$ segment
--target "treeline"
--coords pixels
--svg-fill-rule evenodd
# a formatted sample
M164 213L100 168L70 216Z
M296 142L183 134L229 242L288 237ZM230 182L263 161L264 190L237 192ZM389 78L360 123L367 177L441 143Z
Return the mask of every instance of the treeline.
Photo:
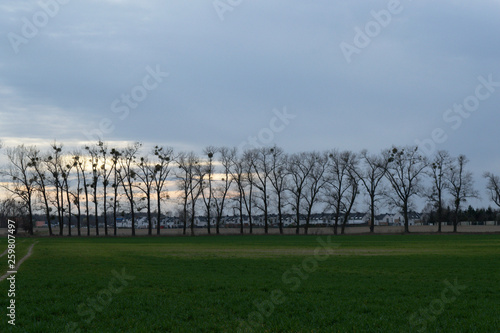
M491 207L485 208L475 208L470 205L466 208L462 209L458 212L458 221L467 221L473 223L483 223L489 221L500 222L500 211L494 211ZM449 206L443 208L442 213L442 221L452 221L454 218L454 213L453 209ZM438 219L437 212L433 210L425 214L425 218L424 220L428 223L437 223Z
M3 187L10 195L10 201L3 200L12 207L24 211L27 218L26 229L33 235L33 217L36 212L43 212L47 221L50 235L54 235L51 221L58 221L58 234L62 236L66 220L68 236L72 235L72 225L76 225L76 234L81 235L82 222L86 223L86 233L90 235L90 215L94 220L95 234L117 235L117 217L127 214L131 219L131 234L135 235L136 213L144 211L147 215L149 236L155 228L160 235L160 225L167 200L180 206L177 215L183 220L183 232L194 234L195 216L202 214L207 217L207 232L211 233L211 221L215 220L214 230L218 234L221 222L230 209L239 214L242 234L245 215L249 217L250 233L253 227L251 215L263 214L265 232L268 232L270 214L277 214L280 233L283 233L283 214L294 214L296 221L296 234L302 228L307 235L312 214L316 211L328 212L334 219L334 233L343 232L349 215L364 193L367 199L371 217L370 229L373 233L376 210L381 204L397 209L403 214L405 229L408 233L409 215L415 198L422 197L432 204L432 218L440 224L452 220L456 232L463 205L470 199L480 194L474 188L472 173L467 170L468 159L463 155L452 157L447 151L437 151L434 156L423 156L417 146L392 147L374 155L365 150L359 152L332 150L320 152L287 153L280 147L264 147L239 151L235 148L207 146L200 155L192 152L175 152L173 148L156 146L150 151L144 152L140 143L129 144L126 148L110 147L101 141L73 151L64 151L62 144L54 143L45 152L34 146L22 145L4 148L9 163L1 169ZM487 179L487 192L493 202L500 208L500 176L486 171L483 176ZM305 223L300 225L301 216L305 216ZM104 230L100 230L100 221Z

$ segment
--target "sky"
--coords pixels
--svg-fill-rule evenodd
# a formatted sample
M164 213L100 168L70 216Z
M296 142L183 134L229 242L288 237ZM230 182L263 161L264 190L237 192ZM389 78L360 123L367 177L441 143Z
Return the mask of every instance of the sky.
M111 146L140 141L146 146L162 145L199 152L208 145L248 148L275 144L290 152L333 149L368 150L375 153L395 145L418 145L429 156L438 149L448 150L453 156L464 154L470 159L469 168L474 174L485 206L489 204L481 175L485 171L500 173L499 131L500 115L500 26L498 1L450 1L212 0L205 1L57 0L26 1L3 0L0 5L0 135L4 145L33 144L43 148L55 140L69 147L78 147L99 137Z

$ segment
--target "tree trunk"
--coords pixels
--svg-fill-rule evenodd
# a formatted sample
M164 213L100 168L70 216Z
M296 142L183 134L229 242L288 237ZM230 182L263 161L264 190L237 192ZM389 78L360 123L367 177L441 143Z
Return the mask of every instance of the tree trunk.
M458 218L459 220L458 215L459 209L456 208L455 211L455 217L453 225L453 232L455 233L457 232Z
M87 236L90 236L90 216L89 209L88 192L86 186L86 184L84 184L85 191L86 205L86 209L87 227Z
M297 222L296 231L297 236L300 232L300 215L298 207L298 203L297 205L296 214L296 224Z
M195 232L194 234L194 228L195 212L195 207L196 206L192 205L191 222L190 228L191 236L194 236ZM218 225L217 228L218 230Z
M404 231L405 233L409 233L409 224L408 211L408 207L406 201L403 208L404 220Z
M268 215L267 198L264 202L264 214L265 230L265 234L268 234Z
M97 187L96 183L98 182L95 182L95 186L96 186L94 190L94 199L95 217L95 221L96 235L99 236L98 216L98 210L97 193Z
M283 225L282 216L281 201L281 197L282 196L278 195L278 211L279 227L279 231L282 236L283 233Z
M68 206L68 236L70 237L72 236L71 231L72 216L71 215L71 203L69 194L69 190L67 187L66 191ZM68 186L66 183L66 187Z
M50 213L47 196L46 197L45 188L44 186L43 191L44 202L45 208L46 218L48 223L49 235L49 236L53 236L52 228L51 224Z
M441 198L439 198L438 201L438 212L437 216L438 222L438 233L441 233L442 231L441 225L442 215L442 207Z
M150 191L148 191L147 196L147 209L148 227L148 235L151 236L152 234L152 221L151 206L151 202Z
M108 230L107 225L108 225L107 220L107 193L106 188L107 190L107 185L104 185L103 191L104 191L103 195L104 211L104 220L105 236L109 235L108 234ZM104 181L107 182L107 180Z
M33 235L33 216L31 200L31 194L28 194L28 202L29 220L29 234L32 235Z
M135 215L133 201L132 199L130 205L131 209L131 213L132 227L132 236L135 236Z
M78 197L77 214L77 235L80 236L81 236L81 210L79 198Z
M339 218L339 213L337 212L335 216L334 231L334 235L337 235L338 222Z
M374 196L371 196L371 218L370 233L374 233L375 215L375 211Z
M161 193L159 192L157 192L157 235L160 235L160 231L161 211L161 202L160 204L161 197Z

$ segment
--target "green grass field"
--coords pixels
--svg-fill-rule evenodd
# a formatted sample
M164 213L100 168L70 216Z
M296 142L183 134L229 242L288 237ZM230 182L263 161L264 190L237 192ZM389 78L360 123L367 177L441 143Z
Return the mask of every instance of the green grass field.
M0 282L2 317L0 332L237 332L421 332L497 332L500 326L500 235L378 235L333 237L303 236L248 236L132 238L59 238L17 239L17 261L22 257L31 243L38 240L32 256L23 263L16 276L16 327L9 325L7 314L9 284L7 280ZM6 272L7 257L3 255L1 276ZM8 245L4 237L0 243L2 252Z

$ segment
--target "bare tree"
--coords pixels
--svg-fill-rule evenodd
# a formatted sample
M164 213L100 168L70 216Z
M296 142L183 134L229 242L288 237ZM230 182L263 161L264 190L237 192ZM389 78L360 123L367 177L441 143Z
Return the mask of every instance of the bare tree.
M254 150L244 151L242 158L242 166L244 174L244 181L245 185L248 196L243 196L245 207L248 215L249 221L249 233L252 234L253 232L253 217L252 213L254 204L254 189L256 180L253 171L253 167L255 158L255 154Z
M231 176L238 189L238 196L234 198L237 200L237 207L239 212L240 228L240 233L243 234L244 232L243 209L244 204L246 204L246 189L245 191L246 186L244 178L245 176L245 168L243 158L235 154L231 163Z
M341 234L345 234L345 228L356 199L356 198L359 193L359 178L356 172L354 172L350 169L349 173L348 182L348 187L349 189L346 195L346 199L345 210L341 230ZM355 162L353 160L353 165L351 165L351 169L352 168L356 168Z
M457 228L459 217L458 215L460 208L462 202L466 202L468 198L474 198L478 197L478 192L474 190L472 173L464 169L469 160L463 155L459 155L452 163L446 175L447 181L446 186L453 198L454 204L454 213L453 232L457 232Z
M427 173L432 181L432 186L427 196L437 209L438 232L442 232L443 206L443 198L444 192L446 188L446 174L451 166L452 160L448 152L443 150L438 150L431 161Z
M203 189L202 184L204 175L204 171L200 165L200 159L192 152L188 153L185 153L178 155L177 162L179 168L182 172L177 175L179 182L179 187L183 192L184 231L183 232L185 235L186 231L187 210L188 202L190 205L190 223L191 235L194 236L194 226L196 211L196 203Z
M211 232L211 215L213 207L212 199L214 198L213 183L212 185L213 179L214 170L213 159L215 154L217 150L214 146L209 146L204 149L204 154L206 154L208 158L208 164L203 167L206 175L205 180L202 185L203 187L201 191L203 202L205 206L207 223L207 231L209 235ZM218 227L217 232L218 234Z
M100 172L102 176L103 194L103 208L104 222L105 234L107 237L108 233L107 208L107 188L109 184L111 175L114 174L114 168L116 168L116 162L113 162L113 155L108 151L108 147L106 143L99 141L97 145L101 158ZM112 162L108 169L109 160L107 156L111 155L111 160Z
M499 208L500 206L500 178L499 176L489 172L485 172L483 176L487 181L487 190L490 196L490 198Z
M309 154L308 153L309 163L312 167L306 178L306 184L303 190L303 196L305 204L306 214L306 224L303 232L308 235L308 230L310 225L310 221L313 210L313 208L318 201L318 197L327 185L328 181L326 175L328 167L328 154L324 153L321 154L316 152L313 152Z
M301 152L303 153L292 154L288 160L288 173L290 177L290 181L287 188L291 196L290 203L296 216L296 234L299 234L300 230L300 213L302 205L303 205L304 193L309 175L312 171L315 165L314 160L311 155L313 153Z
M63 185L62 189L66 194L66 201L68 209L68 236L70 236L71 238L72 232L71 228L72 226L72 218L71 203L72 201L70 197L73 194L70 191L69 180L71 171L73 167L73 163L67 163L65 164L63 160L63 165L61 171L61 175L63 183L61 184Z
M141 191L142 191L144 195L143 199L146 200L146 206L148 225L148 235L152 235L152 225L151 202L151 196L153 191L154 181L154 168L149 161L148 156L142 156L137 164L138 169L137 176L139 182L136 187Z
M137 176L135 168L135 164L137 155L142 144L138 142L136 142L123 150L119 161L120 165L120 172L118 173L119 181L121 184L130 206L131 221L132 231L132 236L135 236L135 202L134 193L135 183Z
M374 233L375 215L376 204L381 191L379 186L385 174L387 166L387 161L379 155L369 155L366 149L361 152L362 168L357 172L355 167L353 170L357 175L369 197L370 217L370 232Z
M182 152L176 157L176 162L178 167L178 171L176 173L176 177L178 181L178 188L182 194L180 198L182 199L182 207L183 235L186 235L186 231L187 223L188 215L187 217L188 211L187 211L189 196L189 182L187 154Z
M112 201L113 201L112 207L113 213L113 233L115 237L117 234L117 211L119 202L118 191L121 182L119 165L118 164L120 160L121 153L118 149L112 148L110 152L111 156L111 168L113 171L113 181L112 185L113 191L113 197Z
M170 164L174 158L174 152L173 148L169 147L161 147L155 146L153 152L157 159L157 161L154 166L153 175L154 187L156 192L157 208L157 235L161 234L160 233L161 207L161 203L162 199L168 198L168 194L163 192L169 175L171 171Z
M8 220L12 220L16 222L14 230L14 234L16 234L19 227L21 227L25 230L29 230L29 215L28 210L26 206L22 200L18 201L13 198L7 198L0 201L0 225L5 228L8 224Z
M271 163L271 171L269 177L270 182L274 191L274 195L276 196L277 202L278 219L280 234L283 234L283 207L286 201L285 193L287 186L287 179L288 171L287 173L288 156L284 153L283 149L276 146L272 148Z
M72 164L75 169L76 173L76 190L73 195L73 201L76 206L77 210L76 218L77 226L77 235L81 237L81 203L82 181L82 176L79 165L81 157L81 153L78 151L74 151L72 158Z
M14 148L7 148L6 153L10 163L10 167L5 174L9 179L8 185L1 185L7 190L15 196L18 197L26 208L28 213L28 225L27 227L30 235L33 235L33 206L32 208L34 194L36 187L37 175L33 171L33 165L30 159L36 149L35 147L27 147L23 145L20 145Z
M47 171L46 166L42 163L43 159L40 155L40 151L37 149L33 149L29 156L34 171L36 175L36 188L42 197L43 201L45 215L48 225L49 235L53 236L51 219L51 215L50 213L52 209L49 205L49 195L47 185Z
M219 161L222 167L222 177L220 181L221 185L216 188L214 192L214 204L216 211L216 233L219 234L219 230L225 207L226 199L231 186L233 180L231 176L231 171L232 161L236 153L236 149L230 149L226 147L222 147L216 150L220 156Z
M264 223L265 233L268 234L268 224L269 204L270 200L269 181L270 175L272 171L272 155L274 152L274 148L263 147L258 149L254 149L255 158L253 161L253 171L255 174L255 181L254 185L259 191L257 196L260 200L257 206L264 214Z
M88 164L86 163L90 161L80 151L76 151L74 155L74 159L76 163L77 173L81 177L83 188L85 200L85 212L86 216L87 236L90 236L90 217L89 200L89 196L88 189L91 185L87 183L88 178L86 173Z
M411 203L413 197L421 194L423 189L421 182L424 171L428 164L427 159L420 154L417 146L410 146L406 147L395 147L384 152L384 157L387 161L387 169L385 175L392 187L392 192L387 195L390 203L402 210L404 218L404 229L407 234L409 231L409 219L408 214Z
M51 146L51 151L44 161L47 168L51 177L50 180L50 184L54 187L56 191L55 202L57 209L59 225L59 235L62 236L63 234L63 218L64 202L63 181L61 176L62 172L62 145L58 145L55 141Z
M98 214L99 216L98 205L98 187L99 181L101 174L99 166L100 152L100 141L94 146L87 146L85 147L91 159L89 159L92 172L92 181L90 186L93 190L93 196L95 219L95 225L96 235L99 236L99 221Z
M327 203L333 208L334 214L334 234L337 235L338 224L342 213L344 213L348 210L352 196L349 196L349 191L354 184L352 181L351 169L356 157L354 153L350 151L339 152L338 150L334 150L329 153L329 168L327 176L328 180L328 185L326 188L326 193Z

